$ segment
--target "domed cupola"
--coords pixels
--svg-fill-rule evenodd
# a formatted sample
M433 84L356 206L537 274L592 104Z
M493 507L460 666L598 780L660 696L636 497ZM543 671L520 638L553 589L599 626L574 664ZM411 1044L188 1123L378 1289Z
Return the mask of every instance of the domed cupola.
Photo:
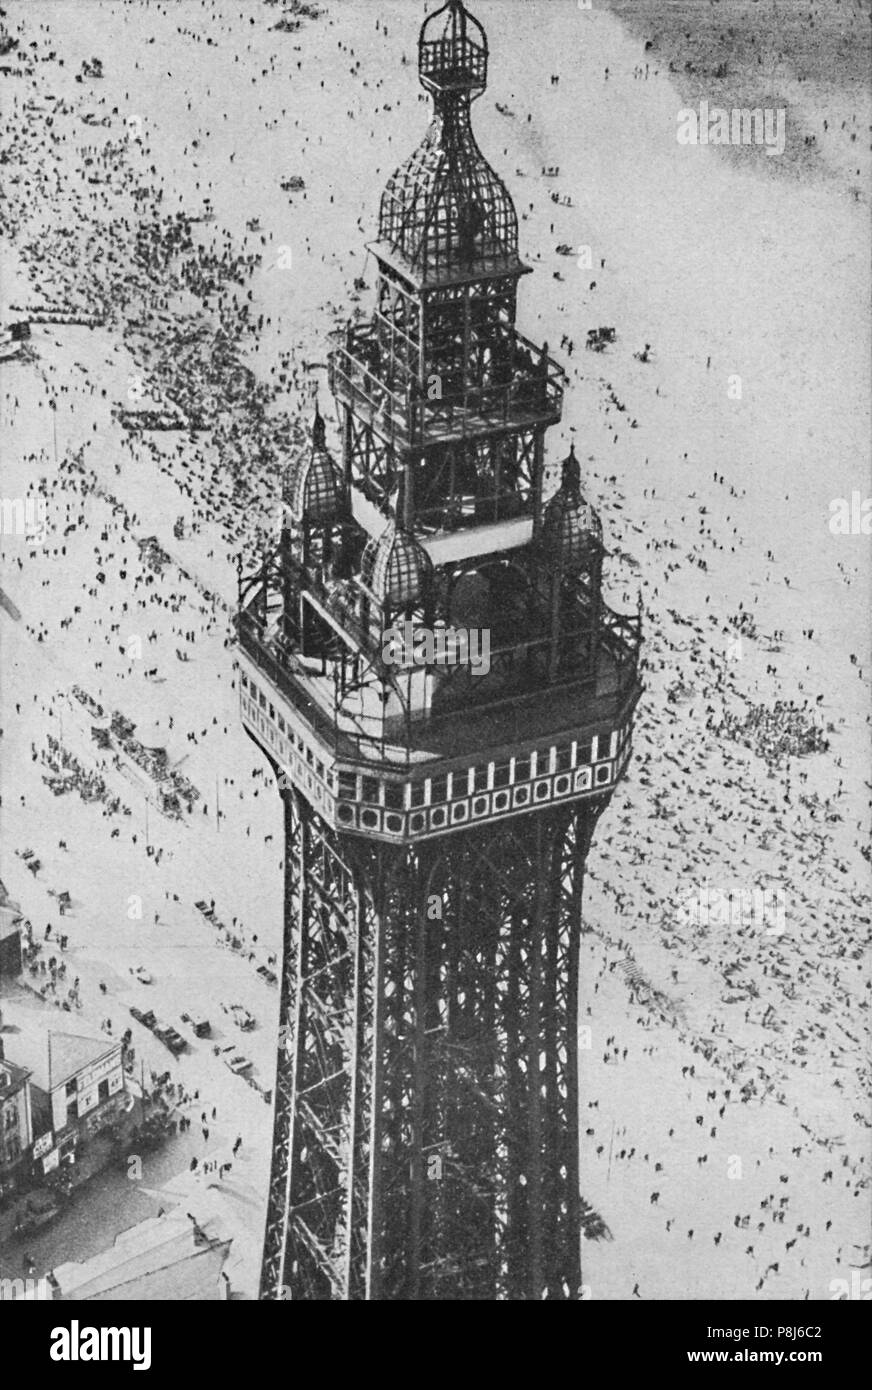
M294 520L321 524L336 520L344 509L344 490L341 475L326 446L326 431L324 422L316 406L316 412L312 423L310 444L301 448L289 465L286 483L286 500Z
M566 572L583 569L603 553L603 531L599 516L583 497L580 482L580 467L572 445L569 456L563 461L561 485L545 507L541 537L542 547L547 563Z
M511 271L519 269L517 214L506 187L479 150L470 123L470 102L485 89L487 69L487 40L481 27L457 0L453 0L424 21L419 43L419 72L422 85L434 96L434 119L421 145L391 177L380 202L379 243L394 254L425 285L475 267Z
M422 26L419 38L419 76L424 89L434 92L462 90L477 95L483 91L487 82L488 47L485 31L459 0L450 0L429 16Z
M426 600L433 572L432 562L427 553L412 535L399 527L393 518L378 539L371 539L364 550L361 566L362 577L384 609L392 613L403 611L419 606Z

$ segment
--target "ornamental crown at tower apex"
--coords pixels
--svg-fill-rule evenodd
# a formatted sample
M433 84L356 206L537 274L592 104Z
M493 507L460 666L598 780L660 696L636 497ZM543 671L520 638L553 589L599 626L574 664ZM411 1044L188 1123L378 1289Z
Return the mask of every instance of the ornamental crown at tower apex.
M517 215L508 189L483 156L475 140L470 117L471 102L486 88L488 52L484 31L458 0L452 0L425 20L419 40L419 74L423 87L433 96L433 120L422 142L389 179L380 203L378 244L418 287L496 269L518 276L526 270L519 260Z
M420 35L420 73L434 106L427 134L388 180L379 209L375 303L370 319L354 319L327 361L342 436L334 459L319 409L287 463L279 537L252 573L240 576L241 706L246 729L290 775L295 792L338 832L408 843L544 807L544 802L604 797L623 769L639 682L640 618L612 612L602 595L603 524L584 496L581 464L571 448L555 492L545 465L546 431L561 419L565 375L554 360L516 328L518 284L528 267L518 257L518 219L510 193L477 146L469 109L487 81L487 37L459 0L434 1ZM396 626L431 643L409 662L392 654ZM487 634L488 669L475 669L471 634ZM435 633L449 642L440 655Z
M423 87L434 92L466 91L477 96L486 87L488 51L487 39L483 28L459 0L449 1L427 17L421 29L419 40L419 74Z

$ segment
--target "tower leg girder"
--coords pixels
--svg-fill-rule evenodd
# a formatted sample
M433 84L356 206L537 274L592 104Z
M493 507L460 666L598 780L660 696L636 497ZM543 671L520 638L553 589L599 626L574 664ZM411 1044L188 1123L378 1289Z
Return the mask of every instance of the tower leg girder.
M286 917L273 1167L270 1186L261 1297L305 1299L532 1299L577 1297L580 1284L577 1043L578 944L584 863L603 800L546 811L413 847L394 846L336 833L296 793L286 792Z

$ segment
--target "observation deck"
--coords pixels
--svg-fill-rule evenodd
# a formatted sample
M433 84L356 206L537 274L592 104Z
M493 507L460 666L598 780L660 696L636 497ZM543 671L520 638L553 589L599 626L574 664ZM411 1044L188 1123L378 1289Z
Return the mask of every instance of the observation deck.
M516 367L509 381L475 384L468 382L455 389L439 387L441 394L432 399L414 379L402 384L381 373L375 326L368 325L348 330L346 346L331 353L328 360L330 388L338 402L349 407L386 445L401 453L502 434L511 434L556 423L561 417L565 374L559 364L514 329L508 339Z
M563 634L563 660L555 675L549 640L525 634L491 648L489 674L478 677L465 668L436 667L435 678L444 678L443 694L428 709L413 711L403 701L407 682L423 675L379 666L379 635L361 623L359 605L313 582L296 597L319 613L349 656L356 651L381 678L380 689L362 680L343 686L339 660L305 655L284 634L281 615L273 606L264 622L262 601L256 594L238 615L241 714L244 725L333 828L405 842L516 814L559 800L571 801L604 793L615 785L630 754L631 719L639 696L640 619L618 615L599 603L596 613L580 613L576 631Z

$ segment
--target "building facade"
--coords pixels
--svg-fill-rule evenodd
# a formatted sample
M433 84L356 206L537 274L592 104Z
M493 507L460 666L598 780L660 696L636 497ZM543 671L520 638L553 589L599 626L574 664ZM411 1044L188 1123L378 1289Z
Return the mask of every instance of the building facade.
M50 1172L65 1160L73 1161L77 1145L111 1123L126 1101L121 1042L41 1028L35 1022L15 1034L16 1057L29 1066L32 1083L33 1158L44 1174Z
M33 1139L30 1071L4 1058L3 1038L0 1038L0 1196L15 1189L22 1173L29 1167L30 1151Z
M68 1126L75 1126L84 1138L108 1123L124 1093L124 1078L121 1043L87 1039L68 1034L49 1033L51 1079L50 1094L53 1126L57 1134Z
M21 912L17 904L10 900L1 881L0 883L0 980L5 979L10 980L20 975L22 969Z

